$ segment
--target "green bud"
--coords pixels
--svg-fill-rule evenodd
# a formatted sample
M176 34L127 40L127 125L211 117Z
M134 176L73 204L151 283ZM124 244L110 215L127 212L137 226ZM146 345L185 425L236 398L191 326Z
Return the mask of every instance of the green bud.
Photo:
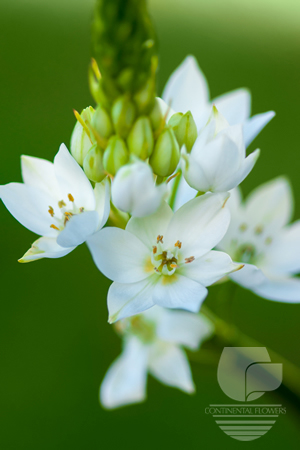
M149 115L150 120L152 125L153 130L155 131L160 128L163 122L163 116L159 102L159 101L156 97L154 104L154 105Z
M120 137L116 136L112 136L109 140L108 144L103 156L103 166L105 171L111 175L115 176L117 172L121 167L127 163L129 159L129 154L125 142Z
M142 116L137 119L132 128L129 134L127 141L128 146L130 153L135 155L141 159L146 160L151 154L153 150L154 142L153 134L150 121L148 117Z
M126 138L134 122L136 116L136 112L134 104L125 96L121 96L114 103L112 107L112 118L115 129L117 134L119 134L121 138Z
M106 174L103 167L102 157L102 153L100 148L95 143L89 151L86 156L83 163L83 168L85 173L90 180L96 182L101 182L105 178Z
M150 112L152 107L154 106L155 98L155 80L152 78L150 78L143 87L143 88L138 91L134 96L134 100L140 114L146 114Z
M91 106L86 108L82 111L80 115L76 112L75 113L77 120L71 136L71 140L70 147L71 153L75 160L82 166L85 157L88 152L93 144L88 126L92 119L94 113L94 109Z
M188 152L190 152L195 142L198 135L196 125L192 115L189 110L186 114L178 113L174 114L170 119L168 123L173 129L178 142L180 147L185 146Z
M155 174L162 177L166 177L171 175L175 170L179 162L180 156L180 151L179 146L172 128L166 128L159 136L151 156L149 162L152 167Z
M94 115L93 115L91 123L95 137L103 141L104 139L104 141L110 137L113 133L113 126L111 120L111 119L107 111L103 107L99 106L98 106L95 111Z

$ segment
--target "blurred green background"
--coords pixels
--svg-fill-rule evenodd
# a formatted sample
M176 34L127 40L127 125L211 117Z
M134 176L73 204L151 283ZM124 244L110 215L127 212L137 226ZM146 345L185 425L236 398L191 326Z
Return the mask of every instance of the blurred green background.
M84 245L63 259L43 261L22 265L16 261L28 248L36 237L17 223L1 204L1 285L0 340L1 344L0 397L0 448L4 450L49 450L114 448L133 449L171 448L179 449L218 448L230 449L242 446L299 449L299 405L281 389L264 400L287 406L287 415L279 418L275 428L259 440L244 445L224 435L203 409L211 403L228 403L217 383L215 366L192 365L198 394L191 397L149 379L148 402L108 413L98 404L98 387L109 365L120 352L120 341L107 323L106 294L109 284L94 266L88 251ZM253 95L253 114L273 109L278 114L257 139L249 150L259 146L263 151L257 165L242 186L246 193L259 184L283 173L291 179L295 194L295 218L300 217L299 105L300 101L300 2L291 0L150 0L150 7L160 41L159 87L161 91L169 75L187 54L194 54L207 77L213 97L239 87L249 87ZM21 181L19 158L22 153L52 160L61 142L68 144L75 121L72 108L80 110L91 103L87 80L87 71L90 55L90 24L94 1L64 0L0 0L0 38L1 150L0 182ZM300 305L285 305L261 299L239 288L234 300L233 311L235 322L247 333L300 366L299 339ZM219 287L213 287L208 303L212 303Z

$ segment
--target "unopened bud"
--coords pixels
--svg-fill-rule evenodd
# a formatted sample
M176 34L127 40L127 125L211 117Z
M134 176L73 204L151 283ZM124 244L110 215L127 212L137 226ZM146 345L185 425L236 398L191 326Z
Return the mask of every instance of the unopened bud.
M103 141L107 140L113 133L113 127L111 119L108 113L104 107L98 106L96 109L91 122L93 132L96 136L95 137L99 139L97 140Z
M152 125L153 130L155 131L160 128L164 119L164 116L162 112L159 100L156 97L154 104L154 105L149 115L150 120Z
M118 98L114 103L112 109L112 118L113 122L116 132L120 137L125 138L127 137L130 130L134 122L136 116L136 112L134 104L125 96Z
M175 170L179 162L180 156L180 151L179 146L172 128L166 128L159 136L151 156L149 162L152 167L155 174L162 177L170 176Z
M77 120L71 136L71 141L70 145L71 153L75 160L82 166L85 157L88 152L93 144L88 125L91 121L94 113L94 110L91 106L84 109L80 115L76 111L75 113Z
M103 167L102 157L102 153L100 148L95 144L89 151L86 156L83 163L83 168L85 173L90 180L96 182L101 182L105 178L106 174Z
M108 144L103 156L103 162L104 170L111 175L114 176L121 167L127 163L129 159L129 154L125 142L120 137L116 136L112 136L109 140Z
M174 114L170 119L168 123L173 129L178 142L180 147L185 146L189 154L195 142L198 135L197 131L197 127L190 111L189 110L186 114L178 113Z
M153 78L149 78L143 88L136 92L134 96L134 100L137 106L138 110L140 114L145 114L149 113L154 105L155 97L155 79Z
M153 134L150 121L148 117L141 116L134 124L129 134L127 141L128 146L130 153L135 155L141 159L146 160L151 154L153 150L154 142Z

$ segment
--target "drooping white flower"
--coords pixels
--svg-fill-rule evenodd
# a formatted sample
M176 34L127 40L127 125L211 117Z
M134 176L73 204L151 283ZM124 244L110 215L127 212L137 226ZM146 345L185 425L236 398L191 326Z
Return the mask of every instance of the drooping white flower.
M143 218L130 218L125 230L117 228L107 228L102 230L89 240L90 249L97 267L109 278L115 281L109 289L108 296L109 322L113 322L144 311L156 304L162 307L187 309L194 312L198 311L207 294L207 287L227 274L242 267L233 263L228 255L221 252L211 251L223 237L227 229L230 219L229 211L224 206L229 194L206 194L187 203L174 214L169 206L164 201L156 214Z
M230 125L243 124L243 132L246 148L274 116L274 112L272 111L256 115L250 118L251 110L251 93L246 89L238 89L216 98L210 102L208 84L195 59L193 56L188 56L178 68L173 73L170 77L166 85L162 96L163 100L173 108L177 112L184 112L191 111L199 130L203 128L207 122L211 111L213 103L230 124Z
M153 173L151 168L146 162L138 161L133 163L123 166L117 173L112 185L112 200L115 206L122 211L130 213L132 216L139 217L150 215L158 209L166 192L166 185L155 186Z
M223 117L214 106L212 115L208 123L200 133L190 153L185 153L182 159L183 174L186 180L191 187L198 191L205 192L223 192L231 190L242 182L251 171L259 155L258 149L246 158L245 145L243 139L243 134L242 125L238 125L230 126L224 117Z
M43 159L26 156L21 157L23 183L10 183L6 185L0 186L0 197L11 214L24 226L33 232L42 236L33 243L31 247L19 261L28 262L43 258L57 258L68 254L77 246L81 244L106 224L110 209L110 186L108 181L97 183L93 189L88 179L81 168L70 154L63 143L52 163Z
M124 338L123 353L115 360L107 372L101 385L100 392L100 400L104 407L111 409L145 400L147 377L148 372L164 384L177 388L188 393L193 393L195 389L188 360L182 346L186 347L192 350L197 350L203 341L211 336L213 332L213 326L204 316L182 311L168 310L157 306L141 314L120 321L115 325L117 332Z
M228 203L231 213L231 221L228 231L218 247L230 254L233 260L245 263L243 270L229 276L232 280L246 288L251 290L258 295L267 299L285 302L300 302L300 279L293 275L300 273L300 220L288 225L291 218L293 207L293 200L290 186L287 180L281 177L262 185L251 193L243 204L240 192L237 188L232 193Z

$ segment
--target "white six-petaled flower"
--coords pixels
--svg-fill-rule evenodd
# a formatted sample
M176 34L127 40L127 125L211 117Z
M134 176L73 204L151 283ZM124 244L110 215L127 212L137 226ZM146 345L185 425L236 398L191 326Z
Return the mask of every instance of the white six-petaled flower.
M247 157L246 156L242 125L238 125L230 126L224 117L213 106L213 112L208 123L201 131L192 149L191 153L185 153L182 159L183 174L188 184L197 191L206 192L225 192L230 190L239 185L251 171L260 154L258 149Z
M245 144L246 148L259 133L276 114L272 111L256 115L250 118L251 110L251 93L246 89L238 89L218 97L210 101L208 84L195 59L193 56L188 56L178 68L173 73L170 77L165 87L162 97L165 102L172 107L173 110L184 113L190 110L192 113L198 129L201 130L206 124L211 113L213 103L229 123L231 125L242 124Z
M22 156L22 175L24 183L11 183L0 186L0 197L11 214L25 227L42 237L36 240L31 247L19 261L28 262L43 258L58 258L70 253L74 248L87 240L92 235L102 228L106 222L110 211L110 185L108 181L96 184L94 189L83 171L68 151L63 143L52 163L44 159L26 156Z
M213 332L213 326L204 316L182 311L167 310L156 306L145 312L130 318L123 319L115 324L116 330L123 338L123 352L113 363L107 372L100 388L100 400L103 406L110 409L133 403L142 402L146 397L146 385L148 372L163 383L189 393L193 393L195 389L188 360L182 346L186 347L191 350L197 350L202 341L210 337Z
M251 290L258 295L267 299L288 302L300 302L300 279L293 275L300 273L300 220L288 226L293 210L293 200L290 186L287 180L281 177L264 184L254 190L243 204L240 192L237 188L232 192L228 205L231 212L231 221L228 231L218 247L224 251L228 252L234 261L238 261L246 265L239 273L229 275L232 280L246 288Z
M212 194L208 193L187 203L174 214L168 204L164 202L156 213L144 218L130 218L125 230L117 228L107 228L102 230L89 240L90 249L97 267L109 278L115 281L111 286L108 293L109 320L111 323L123 318L142 312L155 305L171 308L180 308L197 312L207 294L207 287L225 275L242 267L234 263L226 253L211 251L223 237L229 225L230 215L225 205L229 194Z

